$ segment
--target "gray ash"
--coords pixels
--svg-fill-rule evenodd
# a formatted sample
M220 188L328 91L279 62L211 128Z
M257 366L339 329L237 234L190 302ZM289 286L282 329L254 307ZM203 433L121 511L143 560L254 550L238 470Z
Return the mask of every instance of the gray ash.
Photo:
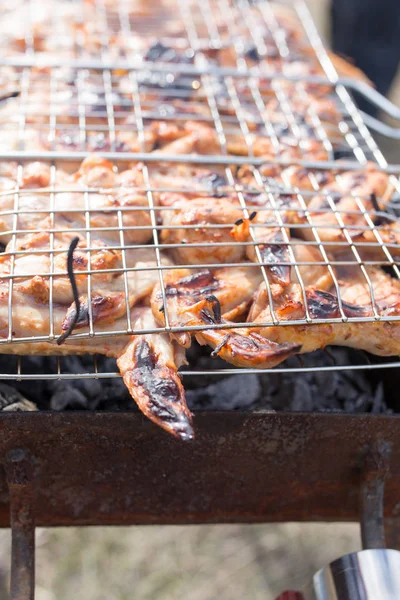
M389 377L396 377L395 370L357 371L321 371L310 369L300 373L238 374L222 376L212 375L211 370L228 367L220 358L211 358L208 349L194 344L187 354L191 370L209 371L207 375L183 376L189 407L194 411L212 410L337 411L353 413L377 413L400 412L400 407L395 398L390 396L390 391L396 389ZM78 378L71 380L35 380L7 381L7 385L18 391L28 400L35 403L40 410L106 410L110 411L137 410L121 378L101 379ZM304 361L306 367L325 366L334 360L337 365L360 364L360 353L345 348L331 348L329 355L321 351L299 358L291 357L282 366L295 368L301 366L299 360ZM56 357L23 357L22 362L22 373L57 373ZM61 358L62 373L83 374L93 371L93 356ZM114 359L98 357L98 369L100 373L116 373L117 369ZM0 373L10 373L17 361L16 357L0 356ZM383 360L374 357L370 360Z

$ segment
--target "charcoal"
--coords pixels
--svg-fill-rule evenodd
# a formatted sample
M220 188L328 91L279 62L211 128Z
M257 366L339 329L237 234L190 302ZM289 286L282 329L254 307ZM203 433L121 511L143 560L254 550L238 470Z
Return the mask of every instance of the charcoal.
M376 388L375 394L371 408L371 413L375 414L386 413L391 413L393 410L389 409L385 401L384 392L384 387L382 382L379 382Z
M291 403L291 410L296 411L312 411L314 408L314 393L313 386L308 383L304 378L298 378L293 387L293 393Z
M329 355L321 351L301 357L301 361L308 370L300 373L281 373L276 371L271 373L212 375L213 370L226 368L227 364L218 357L212 358L208 347L193 344L187 353L189 365L181 370L202 371L206 373L183 377L189 405L192 411L203 410L310 411L384 414L400 408L396 396L390 397L390 390L395 388L390 383L390 376L394 376L393 371L319 371L317 367L329 364L343 365L360 364L360 353L354 350L342 348L331 348ZM31 380L9 381L5 384L0 383L0 397L4 396L4 406L14 403L15 398L23 398L37 405L38 410L105 410L109 411L128 410L138 410L121 378L89 378L79 377L73 379ZM34 356L22 358L21 372L25 374L48 373L57 373L57 361L55 357L43 357ZM93 356L72 356L61 358L61 374L82 375L93 370ZM17 357L0 356L0 373L17 373ZM97 363L99 373L116 373L116 360L98 356ZM282 366L299 368L299 357L291 357ZM385 363L385 358L367 357L364 363L373 362Z
M63 382L57 382L56 388L51 396L50 407L53 410L61 411L68 408L73 410L88 409L88 399L82 392L71 385L63 385Z
M36 410L36 406L32 403L27 400L18 390L11 386L0 382L0 411L19 410Z
M365 412L384 413L388 411L384 398L383 384L371 382L366 372L358 371L317 371L309 367L327 366L329 356L323 352L317 352L301 358L305 365L309 370L303 373L275 373L247 375L235 375L219 380L213 375L200 375L184 379L191 410L234 410L239 408L243 410L308 411L338 412L343 411L354 413ZM190 363L203 371L225 367L222 361L212 363L206 349L193 346L190 352ZM339 348L332 348L329 354L331 365L360 364L360 355L355 351ZM258 391L255 395L248 391L256 389L251 383L253 376L259 382ZM285 366L299 367L295 357L287 361ZM239 391L235 395L235 384Z
M260 398L261 390L261 384L257 375L242 375L238 374L222 379L204 388L199 388L187 391L187 399L189 407L195 407L205 410L226 410L245 409L251 406Z
M56 410L72 409L107 410L128 410L136 407L122 379L117 378L107 379L103 378L97 379L78 378L78 379L49 382L49 391L51 395L51 409ZM89 356L82 357L68 357L63 363L63 373L81 374L93 370L93 359ZM116 360L99 356L98 363L99 372L104 373L108 372L112 373L117 371ZM52 405L55 396L56 406ZM71 400L67 401L70 395ZM65 393L61 394L62 389ZM66 402L65 406L61 405Z

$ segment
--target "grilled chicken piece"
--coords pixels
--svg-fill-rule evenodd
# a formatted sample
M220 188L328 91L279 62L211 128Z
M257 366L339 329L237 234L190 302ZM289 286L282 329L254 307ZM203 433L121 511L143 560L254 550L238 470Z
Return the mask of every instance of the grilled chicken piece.
M276 147L268 134L267 130L260 132L260 135L251 135L244 137L239 130L237 134L229 134L227 137L227 150L229 154L244 156L252 155L263 158L272 162L272 164L264 165L260 170L263 175L272 175L275 171L274 161L277 157L287 161L299 159L308 160L328 160L329 157L322 141L316 138L310 128L309 137L300 140L293 135L289 134L279 139L279 146Z
M260 258L262 264L266 266L266 271L270 281L284 286L290 284L290 266L281 263L291 263L291 256L288 246L285 242L289 240L290 234L288 229L277 226L277 216L271 211L262 211L257 213L250 223L253 228L253 239L248 235L248 240L254 241L254 244L249 245L246 250L247 257L253 262L258 263ZM255 251L258 247L258 253Z
M369 224L364 215L366 211L374 222L380 223L381 213L376 214L376 205L383 211L390 200L394 191L388 175L378 170L371 162L364 171L331 172L294 166L282 169L268 165L269 169L275 169L272 177L264 177L266 187L270 189L274 200L275 208L279 209L284 224L291 225L297 236L310 241L316 241L313 231L308 227L303 208L308 208L311 222L315 227L322 242L329 242L329 252L343 252L343 247L347 239L341 228L341 220L355 243L372 241L373 234L369 229ZM251 168L245 166L239 169L237 175L240 180L247 185L257 185ZM379 226L386 239L394 241L396 226ZM320 193L315 196L304 194L301 202L291 190L296 189L309 192L320 186ZM262 220L262 213L256 217L258 221ZM275 216L270 222L277 221Z
M339 133L338 125L342 117L341 116L336 102L330 98L315 96L311 94L301 94L296 88L290 98L290 106L296 120L296 124L304 137L308 136L307 131L304 131L304 125L308 126L315 127L315 116L323 124L325 131L329 132L332 134ZM283 117L281 104L277 98L272 98L267 104L265 109L264 118L275 126L287 125Z
M171 251L178 264L191 264L240 262L246 253L250 260L258 262L251 240L248 224L243 217L243 210L238 196L230 191L225 177L221 173L189 168L164 168L161 173L154 173L152 180L156 186L175 188L182 191L168 191L157 194L159 204L169 209L160 211L164 227L160 235L163 242L167 244L185 244L208 243L205 247L177 247ZM253 187L244 189L242 193L247 205L257 209L253 212L255 228L254 233L259 245L263 262L274 264L265 268L271 275L272 281L280 281L283 276L279 274L279 264L287 255L281 229L277 224L276 215L271 211L272 206L268 194ZM285 210L290 211L292 221L297 213L298 203L292 196L279 200L274 203L285 219ZM194 189L189 193L184 190L190 175L194 181ZM201 197L196 197L196 190L206 193L210 190L212 194ZM285 276L287 279L290 268L285 267ZM257 225L267 223L265 230ZM246 242L248 247L244 246L240 242ZM224 244L218 246L212 244Z
M195 333L196 340L203 345L207 344L213 349L212 356L218 356L234 366L253 368L272 368L301 349L298 343L276 343L261 336L253 329L247 328L232 328L220 330L208 328ZM220 323L226 324L230 323L220 317L220 307L217 298L211 294L186 311L185 316L190 318L186 325L198 326L205 325L212 325Z
M282 194L277 197L275 191L270 194L253 189L243 192L246 204L251 206L250 210L255 209L251 214L249 219L241 219L233 229L232 234L237 241L247 241L246 255L252 262L264 264L270 283L276 283L284 286L290 284L290 272L291 254L287 243L290 239L290 232L288 227L284 227L284 224L299 221L299 205L296 196L292 194Z
M258 263L247 220L243 218L243 211L238 195L228 191L226 179L220 173L194 172L195 188L201 190L202 184L213 189L213 196L197 197L194 190L187 194L181 186L181 176L187 182L187 170L181 169L176 175L177 169L173 167L171 175L164 167L165 174L154 175L156 185L173 187L178 185L182 192L162 192L157 195L160 205L168 207L168 210L160 210L164 227L161 233L161 240L167 244L186 244L209 243L202 247L177 247L171 251L178 264L209 264L242 261L245 252L249 259ZM271 281L288 284L290 267L280 267L279 263L290 261L281 228L273 211L273 207L280 211L284 220L293 221L299 207L295 195L287 195L272 204L268 194L253 187L244 189L242 193L247 205L258 210L252 212L254 228L254 238L258 243L262 261L271 277ZM221 247L212 244L223 244ZM290 218L285 214L290 212ZM247 243L247 248L242 243Z
M325 262L319 249L314 246L302 244L301 240L297 240L293 237L291 246L297 270L294 265L290 268L290 283L300 284L299 276L303 286L306 288L313 286L323 291L329 291L333 286L333 279L329 268L323 263ZM254 322L262 311L269 305L269 295L263 282L254 296L254 301L250 309L247 319L249 323ZM271 291L272 297L276 297L283 293L283 286L271 285Z
M160 235L161 242L178 246L170 249L170 253L178 264L209 264L241 261L244 254L244 248L234 242L231 232L233 224L244 215L237 195L229 189L228 183L223 173L189 165L161 165L150 169L150 180L154 190L153 195L160 207L158 213L163 225ZM138 182L141 177L139 165L136 176ZM196 244L208 244L197 247Z
M398 258L400 255L400 225L398 220L392 221L384 216L383 221L387 221L382 224L379 223L380 218L378 215L377 222L373 228L367 229L354 239L354 243L360 256L364 260L388 261L387 251L392 258ZM386 252L384 251L382 246L386 247Z
M164 278L167 305L163 306L162 293L158 286L154 288L151 301L153 313L158 323L165 325L165 315L167 311L170 327L200 327L204 325L206 329L199 331L174 333L172 337L185 347L190 347L192 333L200 344L209 344L214 349L214 355L220 356L230 363L239 366L267 368L274 366L299 349L297 344L271 344L269 340L262 340L255 331L245 328L235 328L230 319L241 314L249 302L261 277L260 270L253 268L238 267L233 270L228 268L209 271L190 272L189 270L176 270L167 272ZM232 325L226 329L213 329L209 327L218 324Z
M320 290L327 291L333 287L333 280L332 275L325 262L320 250L316 246L302 244L300 239L299 241L292 237L291 242L294 243L292 247L295 260L298 267L298 271L303 284L306 287L313 286ZM295 283L299 283L296 269L292 266L291 275L291 281Z
M314 169L306 168L301 166L293 165L282 170L278 176L285 186L290 189L297 188L301 191L313 191L334 182L335 178L335 173L332 171L321 169ZM305 201L307 203L308 195Z
M166 154L190 154L194 153L203 154L221 154L221 147L216 133L211 127L196 121L190 122L189 120L185 125L187 134L182 136L178 136L176 140L171 141L160 149L153 152L161 155Z
M342 229L342 223L347 229L351 239L357 239L369 225L363 213L367 211L371 213L375 210L374 201L371 194L380 199L383 207L390 201L393 191L388 176L370 164L366 171L350 171L343 173L332 183L322 188L323 195L318 195L311 199L308 206L310 217L317 231L322 242L330 242L330 251L338 251L343 252L343 243L349 243ZM312 230L307 228L300 228L298 235L307 240L316 240Z
M177 200L183 194L186 199L193 199L200 196L201 193L215 197L224 197L231 193L224 171L224 167L215 166L212 170L189 163L187 164L174 164L161 163L148 166L151 184L155 189L153 196L158 199L163 206L172 206ZM142 166L140 164L133 169L136 175L137 185L143 185Z
M76 330L90 324L90 311L92 315L92 323L97 325L103 322L109 322L126 315L127 311L140 301L144 301L150 294L154 286L159 280L158 262L153 248L144 249L140 250L125 250L126 274L122 271L114 275L111 281L107 284L103 281L96 280L97 275L93 276L94 281L91 285L91 293L90 297L91 309L89 307L89 297L86 293L80 296L80 307L79 318L75 325ZM75 303L71 303L67 311L62 326L63 331L68 330L76 315ZM161 255L161 265L170 266L171 262L166 255Z
M167 302L167 306L163 307L163 295L160 284L155 285L151 298L151 304L154 316L158 323L165 324L165 314L167 314L170 327L181 327L186 325L186 321L192 317L186 317L186 312L206 296L213 295L218 301L222 316L227 320L233 321L246 311L251 300L262 280L261 269L247 266L237 266L233 268L228 267L211 270L179 269L168 270L163 273L164 289ZM191 337L189 333L184 332L173 335L184 347L190 347Z
M143 244L152 238L151 222L146 193L134 190L134 172L130 170L117 174L109 161L93 155L84 160L78 172L71 176L61 172L56 183L58 188L70 187L71 191L54 193L54 227L58 229L69 229L75 232L84 231L89 227L93 238L100 239L108 244L121 244L121 234L125 244ZM48 219L51 209L52 195L48 193L31 192L33 194L23 192L18 197L18 210L17 229L25 232L52 228L52 222ZM3 243L11 241L14 224L15 194L0 196L0 238ZM24 170L22 186L23 190L49 187L51 180L49 167L41 163L32 163ZM84 192L85 187L100 188L101 192ZM2 184L7 185L8 179Z
M81 237L73 257L73 267L81 304L80 317L75 327L80 328L88 325L91 311L93 324L109 322L125 315L128 307L133 306L148 296L159 279L155 250L151 247L133 250L112 250L97 240L92 240L90 255L87 250L86 241ZM51 246L50 235L46 230L41 233L29 235L17 240L16 250L22 252L13 258L12 241L6 248L5 253L0 255L0 277L6 283L13 268L14 273L13 290L18 291L25 295L27 303L32 300L45 304L52 298L53 302L68 308L61 328L66 331L75 316L75 307L70 281L67 275L67 250L74 236L72 232L63 233L52 243L55 252L52 268L49 250ZM91 300L91 309L89 309L88 288L89 283L87 273L89 266L92 273L90 282ZM171 261L162 254L160 263L170 267ZM123 254L127 269L124 273L122 258Z
M293 190L297 188L300 192L317 190L322 187L335 180L335 172L324 169L312 169L297 165L282 168L281 166L272 161L267 164L259 166L258 170L262 177L265 187L275 194L279 194L280 199L287 199L291 198L295 201L296 195ZM259 184L255 176L253 167L247 165L239 167L237 174L238 180L247 186L252 186L259 187ZM306 204L310 195L308 193L304 199ZM298 198L296 203L299 204Z
M341 266L337 267L337 273L339 281L341 297L345 302L368 308L372 315L373 306L375 305L377 312L382 315L389 314L400 306L400 280L391 276L379 267L373 266L365 266L366 276L358 265L351 266Z
M4 253L0 255L0 276L6 276L13 272L15 276L14 287L31 296L48 303L52 284L52 300L57 303L66 304L73 302L71 285L67 275L67 250L75 236L73 232L64 232L53 236L53 241L49 231L44 230L40 233L18 236L15 242L11 241L6 247ZM109 272L108 269L121 269L121 251L109 249L103 242L96 240L91 241L90 263L85 240L81 236L78 248L74 253L73 265L79 293L87 292L88 283L87 273L88 269L95 272L91 279L91 286L94 291L113 288L118 278L118 273ZM52 246L55 253L52 263L49 250ZM51 285L50 273L55 274ZM80 271L84 272L81 276Z
M202 197L189 200L177 200L172 209L161 211L163 227L160 237L163 244L179 244L179 246L170 250L175 261L179 264L190 264L195 265L239 262L244 254L244 247L236 243L231 234L232 226L244 215L235 197L229 198ZM203 246L196 246L196 244L207 244ZM191 247L186 245L195 244Z
M382 356L398 355L400 351L400 325L398 321L345 322L341 321L340 304L335 294L311 287L305 289L309 314L312 319L337 319L338 323L326 324L272 326L260 327L259 334L277 343L300 343L302 353L309 352L331 345L339 345L357 348ZM375 296L375 304L381 316L400 316L400 283L379 269L367 269ZM355 279L352 271L351 279L341 282L341 304L345 316L359 318L374 316L368 284ZM306 318L304 298L300 285L293 284L274 296L274 316L281 321L301 320ZM257 298L257 316L254 311L252 315L258 323L272 322L270 307L265 303L262 311L262 302Z
M183 440L193 439L194 435L192 424L192 416L186 404L184 389L177 370L182 364L186 364L183 348L164 333L134 335L117 359L117 364L126 385L141 411L151 420L170 433ZM155 321L150 308L142 309L134 328L145 330L158 328Z

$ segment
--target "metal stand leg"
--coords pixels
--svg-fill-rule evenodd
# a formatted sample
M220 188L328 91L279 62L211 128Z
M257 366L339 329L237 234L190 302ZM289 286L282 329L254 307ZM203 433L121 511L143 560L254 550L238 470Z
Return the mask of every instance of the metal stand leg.
M35 526L33 506L33 470L29 455L25 450L18 449L9 452L5 463L10 500L10 519L12 535L11 579L10 592L10 600L34 600L35 574Z
M360 522L362 543L363 549L379 549L386 548L385 538L384 515L384 490L385 480L389 470L390 446L384 442L382 442L371 448L365 458L363 483L361 489L361 517Z

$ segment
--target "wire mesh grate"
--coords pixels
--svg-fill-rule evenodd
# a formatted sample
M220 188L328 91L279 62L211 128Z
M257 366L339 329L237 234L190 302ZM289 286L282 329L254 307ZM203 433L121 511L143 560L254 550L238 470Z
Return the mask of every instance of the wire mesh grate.
M281 170L281 178L262 175L262 170L253 165L221 166L219 171L198 166L195 162L176 165L164 162L147 165L136 163L119 171L105 159L88 157L77 172L67 173L53 164L39 163L16 164L4 162L16 178L3 176L2 206L0 239L6 247L1 256L1 280L4 286L17 282L23 293L48 294L50 309L57 303L54 286L58 288L60 300L71 295L66 266L66 252L73 235L80 236L76 271L89 295L109 284L110 290L121 285L126 304L125 319L130 320L129 304L138 300L134 287L136 273L155 273L163 286L163 273L184 270L190 271L228 269L254 272L260 270L266 287L271 289L271 277L266 273L275 263L263 251L288 249L276 262L276 266L292 268L305 296L309 276L306 268L326 270L341 299L341 288L347 291L348 275L343 275L344 283L339 282L339 273L348 270L354 278L362 277L368 287L373 314L330 318L301 318L288 322L282 321L282 325L346 321L365 322L377 320L396 321L399 315L385 314L386 304L377 305L369 273L374 267L389 266L398 280L398 233L396 216L385 210L384 204L391 192L390 177L383 171L372 166L369 171L348 171L291 167ZM10 299L9 336L0 343L54 339L54 324L44 335L20 336L12 334L12 288L8 295ZM98 332L91 317L88 332L72 336L109 336L133 333L132 325L116 329L104 327ZM382 204L381 209L373 204L370 194L361 194L360 184L370 185L376 180L382 195L373 201ZM238 322L235 327L274 325L277 319L263 322ZM308 189L290 185L284 180L297 178L311 185ZM249 225L250 235L237 238L235 231L243 225ZM340 187L350 180L355 191L343 192ZM170 327L165 328L175 332L191 329L190 326ZM318 188L318 181L328 181L324 186ZM301 246L305 256L295 254ZM223 328L229 325L217 324L209 327ZM100 281L95 284L90 279L95 277ZM397 286L395 278L387 276Z
M32 0L24 34L7 25L23 10L20 2L8 10L0 35L6 50L0 62L1 120L0 240L5 250L0 256L0 348L17 352L17 344L43 343L44 353L60 333L63 321L73 305L65 255L73 235L80 237L74 268L87 315L69 338L76 351L94 351L95 344L112 344L114 339L131 334L202 332L205 324L178 323L170 313L168 292L178 274L223 273L229 281L238 270L251 291L244 304L256 294L264 303L261 315L244 310L235 317L234 329L373 323L394 324L400 320L396 297L400 283L396 197L400 191L399 172L386 161L366 127L321 42L302 2L297 2L298 24L269 2L192 1L170 0L132 10L130 2L58 2L62 14L70 15L54 24L52 15L37 12ZM135 325L135 308L148 294L150 283L159 287L165 326L143 327ZM303 308L288 320L282 310L282 297ZM232 321L208 323L208 330L232 329ZM297 291L290 298L281 280L288 276ZM324 312L324 292L335 298L335 308ZM25 320L20 313L28 297L35 299ZM55 66L50 57L56 51L64 66ZM315 277L323 288L315 300ZM52 377L70 377L58 368ZM103 158L86 158L89 152L98 152ZM94 371L89 377L112 376Z
M8 152L48 153L49 158L71 152L109 152L117 160L120 153L161 151L168 156L176 154L168 139L168 127L180 129L182 135L188 127L208 128L216 135L216 124L208 104L203 75L195 73L189 79L189 90L161 89L152 87L145 83L146 72L132 69L123 76L116 76L108 69L99 70L75 69L73 73L61 73L59 68L49 68L47 73L37 73L32 66L14 70L15 89L9 93L20 95L3 101L0 107L0 121L3 131L0 153L5 159ZM315 159L328 161L338 157L361 162L374 158L373 152L354 124L344 117L333 91L330 98L319 99L304 90L304 85L284 80L286 91L276 77L272 86L264 85L257 76L234 76L206 75L209 84L212 88L229 154L236 156L287 158L294 160ZM136 122L133 116L135 101L133 94L139 95L144 131L144 146L140 147ZM209 150L209 155L221 155L221 148L215 143ZM10 78L7 66L3 71L3 78L10 87ZM132 87L132 74L137 80L137 90ZM197 150L189 147L187 154ZM285 101L290 95L291 103Z
M215 127L199 72L215 73L211 78L231 154L250 155L265 151L259 144L261 137L279 137L280 143L269 150L270 154L279 158L283 150L295 159L293 147L298 141L300 149L310 143L319 148L318 159L349 158L362 162L374 157L384 167L384 159L361 120L347 91L336 83L338 77L327 55L305 13L301 19L307 27L303 33L299 22L295 26L287 15L274 12L268 3L231 2L162 2L147 8L137 8L135 28L128 13L130 3L119 2L116 7L106 2L60 2L60 13L72 11L71 19L56 19L75 31L66 36L74 46L80 40L86 48L94 36L92 55L76 49L66 54L65 67L51 67L52 53L58 52L56 64L63 58L56 46L65 39L49 21L54 10L42 12L33 0L29 3L32 22L25 18L27 39L8 56L4 54L2 73L3 100L0 121L5 129L0 149L3 154L12 151L39 152L97 151L117 153L138 151L139 147L133 109L131 71L136 73L146 136L146 152L161 144L153 129L159 120L176 122L193 121ZM155 23L162 19L166 12L181 26L181 36L165 40L160 31L149 29L148 24L156 13ZM109 50L117 42L127 49L137 37L142 46L118 69L118 61L127 53L119 51L110 61ZM16 28L22 38L18 16L25 4L17 4L9 11L15 27L4 27L9 36ZM98 68L78 68L79 60L92 57ZM235 108L232 104L227 82L234 87L238 102ZM117 23L123 42L117 40L109 23ZM30 48L30 41L36 36L45 40L38 48ZM82 32L82 21L91 24L93 31ZM243 134L243 121L250 131L247 140ZM227 68L233 72L228 81L224 73ZM22 55L25 69L16 66ZM297 2L297 10L301 14L303 3ZM289 105L284 100L285 96L292 98ZM107 61L111 68L103 68Z

